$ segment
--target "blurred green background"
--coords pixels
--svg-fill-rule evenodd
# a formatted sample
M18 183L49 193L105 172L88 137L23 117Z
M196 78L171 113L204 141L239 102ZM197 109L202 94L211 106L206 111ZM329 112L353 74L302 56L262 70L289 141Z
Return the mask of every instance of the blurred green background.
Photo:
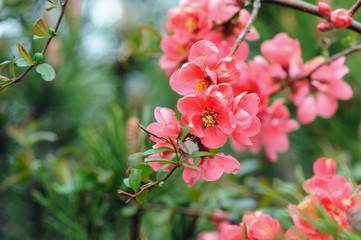
M199 231L215 229L208 218L179 213L183 210L198 211L207 214L218 208L230 211L234 220L239 221L243 213L260 208L278 218L286 229L290 223L282 196L295 203L302 198L302 191L297 183L293 170L297 169L299 178L312 176L312 163L317 157L334 157L346 175L359 183L361 179L360 143L361 137L360 123L361 115L361 80L359 74L361 54L356 53L348 57L346 63L351 72L344 78L353 88L354 96L350 101L342 102L336 115L331 119L319 119L290 134L290 151L280 155L277 164L270 163L263 154L253 155L248 152L237 154L233 153L228 145L221 150L234 156L241 162L240 174L224 176L217 182L200 181L191 189L182 181L180 173L173 175L163 188L152 189L147 203L143 207L134 203L124 204L127 199L116 194L117 189L127 190L123 182L129 154L150 148L152 144L146 135L139 130L135 123L139 120L144 126L154 121L153 110L156 106L175 108L179 96L170 89L168 79L158 66L158 60L161 54L158 37L145 26L150 26L164 36L168 9L177 5L177 0L70 0L65 19L62 23L57 37L51 44L44 60L56 68L57 76L53 82L45 82L33 70L22 81L12 86L0 99L0 239L133 239L146 233L147 239L195 239ZM250 58L260 54L259 47L263 40L271 39L276 34L283 31L300 40L305 61L326 52L321 43L327 39L331 44L328 52L332 54L348 47L340 42L351 33L346 29L320 34L315 27L320 19L300 12L264 4L255 25L261 36L260 40L249 43L251 48ZM44 8L51 5L45 0L2 0L0 4L0 62L20 56L17 49L17 41L26 47L30 55L41 50L46 40L32 40L32 25L42 15L52 27L56 23L59 11L44 12ZM350 8L355 0L334 0L329 2L334 7ZM296 108L289 104L293 117ZM361 20L361 13L356 13L355 19ZM23 69L17 68L17 74L21 73ZM287 96L286 91L279 95Z

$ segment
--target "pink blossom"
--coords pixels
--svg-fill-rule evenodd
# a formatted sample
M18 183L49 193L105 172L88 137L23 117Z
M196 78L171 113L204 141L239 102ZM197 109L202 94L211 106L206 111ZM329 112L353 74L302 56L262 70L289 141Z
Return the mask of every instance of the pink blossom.
M210 231L206 231L202 232L202 233L198 235L197 240L221 240L220 235L218 232Z
M319 31L323 32L328 31L332 29L333 29L334 25L332 23L328 22L323 22L319 23L316 27Z
M325 65L316 70L311 76L311 80L298 81L293 85L291 99L298 108L297 111L297 115L300 122L305 124L313 121L317 115L326 118L333 116L337 110L338 106L337 99L346 100L350 99L352 96L352 90L348 84L342 81L342 77L348 72L348 68L344 64L345 58L343 57L334 61L328 66ZM307 73L324 62L324 58L318 57L306 63L303 71Z
M185 167L183 173L183 180L187 183L189 187L193 186L198 180L200 176L207 181L216 181L221 177L224 172L236 174L239 170L240 164L236 159L229 155L224 155L223 153L219 153L214 156L208 156L202 157L201 161L197 166L201 170L194 170L188 167ZM193 160L188 160L188 163L193 164Z
M348 27L352 25L352 19L351 15L348 11L347 9L337 9L333 11L332 11L330 15L330 19L333 25L338 28L344 28Z
M298 230L294 227L296 226L293 226L289 228L286 232L285 236L285 240L304 240L306 237L304 235L297 231Z
M327 3L323 2L318 2L318 10L320 14L324 17L328 16L331 12L331 8L330 7Z
M262 211L256 211L255 213L249 212L244 215L242 219L243 224L246 224L247 228L247 239L252 240L270 240L275 239L277 235L279 235L282 231L281 227L278 221L279 220L273 219L270 215L266 214L265 213L264 215Z
M179 100L177 105L179 110L182 114L182 121L185 125L189 125L192 132L195 136L199 137L202 143L209 148L218 148L224 145L227 139L227 135L232 133L236 126L236 120L234 114L227 106L227 102L221 97L217 95L188 95Z
M334 175L336 171L336 162L334 159L330 158L321 158L317 159L313 166L313 170L315 175L318 176L323 176Z
M284 68L288 68L289 64L294 57L301 58L301 51L299 41L296 39L292 39L285 33L279 33L271 40L264 41L261 46L261 51L264 56L273 64L280 64Z

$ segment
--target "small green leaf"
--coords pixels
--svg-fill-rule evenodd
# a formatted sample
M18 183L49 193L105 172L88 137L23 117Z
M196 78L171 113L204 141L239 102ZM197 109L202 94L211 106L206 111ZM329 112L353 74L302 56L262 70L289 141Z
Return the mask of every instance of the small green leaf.
M36 72L40 74L45 81L51 81L55 79L56 75L55 71L52 67L52 66L46 63L42 63L44 64L39 64L36 68Z
M159 153L164 152L170 152L174 151L173 149L166 147L159 147L161 148L151 149L150 149L144 152L143 154L144 156L148 156Z
M146 162L158 162L169 163L174 165L176 164L172 161L168 159L158 158L147 158L143 161Z
M28 67L33 65L35 65L29 62L29 61L24 58L18 58L17 60L16 58L15 65L17 67Z
M189 132L190 134L190 127L188 126L184 126L186 127L183 127L179 134L177 138L178 142L183 141L188 134Z
M141 172L143 172L139 169L133 169L131 172L129 179L129 183L131 187L134 191L136 193L137 193L140 186L141 180Z
M8 78L4 76L1 76L0 74L0 81L7 81L8 83L9 79L10 78ZM4 83L1 83L1 85L4 84ZM10 81L11 81L12 80L10 80ZM5 84L6 84L7 83L5 83Z
M170 167L170 164L166 164L164 165L158 169L156 179L157 177L157 180L158 182L161 175L165 168L166 169L169 165Z
M46 11L50 11L54 9L59 8L58 6L53 6L45 9Z
M183 141L178 141L178 144L183 151L188 154L192 154L199 151L199 149L198 144L192 141L188 141L182 142Z
M37 36L42 38L45 37L49 38L52 37L48 32L48 30L42 18L39 18L34 25L33 29L33 33Z
M24 47L19 43L18 44L18 48L20 53L27 61L33 65L34 65L34 62L29 55Z
M136 169L138 169L142 170L142 179L143 179L148 176L152 173L153 173L153 168L147 164L138 164L136 167Z
M6 61L5 61L1 63L0 64L0 72L4 66L12 62L8 60Z
M131 154L128 158L128 167L130 168L134 168L139 164L144 162L144 156L142 152L138 152L138 153Z
M197 171L202 170L200 168L191 164L185 162L182 164L186 167L190 168L195 171Z
M158 187L162 188L162 186L163 188L165 183L166 182L163 181L159 182Z
M136 201L140 204L141 204L145 203L148 198L149 194L149 189L147 189L143 191L136 199Z
M130 185L129 178L125 178L123 181L123 182L127 187L131 188Z
M14 58L14 59L9 66L9 71L11 75L15 78L16 78L14 65L15 65L16 58Z
M195 152L197 153L190 154L186 156L182 159L183 161L191 158L198 157L209 156L213 156L216 154L209 152L199 151L201 152Z

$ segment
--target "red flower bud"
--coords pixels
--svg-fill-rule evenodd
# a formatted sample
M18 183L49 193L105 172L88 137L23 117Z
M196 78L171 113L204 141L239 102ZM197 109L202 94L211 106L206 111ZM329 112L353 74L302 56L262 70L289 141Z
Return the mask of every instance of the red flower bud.
M328 16L330 14L331 10L330 6L326 3L322 2L318 2L318 10L320 14L324 17Z
M330 30L334 27L332 23L328 22L322 22L318 24L316 28L320 31L323 32Z
M345 28L350 26L351 24L352 26L352 19L347 9L337 9L333 11L332 11L330 15L330 18L333 25L338 28Z

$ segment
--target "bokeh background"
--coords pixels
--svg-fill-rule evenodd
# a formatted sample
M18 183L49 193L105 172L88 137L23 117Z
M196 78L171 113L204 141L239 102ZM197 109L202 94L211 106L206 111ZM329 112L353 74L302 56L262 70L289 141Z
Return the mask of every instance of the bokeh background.
M279 155L278 163L270 163L263 154L253 155L249 152L233 153L228 144L221 151L231 154L241 162L240 172L236 175L225 175L217 182L200 181L191 189L183 182L179 173L172 176L163 188L152 189L147 203L141 207L135 203L124 204L127 199L116 194L117 189L127 190L123 182L129 154L149 149L152 144L146 135L137 128L136 121L146 125L154 121L153 109L158 106L175 109L178 95L171 90L167 78L157 64L162 53L159 47L160 37L166 35L165 27L167 10L177 5L177 0L70 0L65 19L62 23L58 35L51 44L44 60L56 68L57 76L53 82L45 82L33 70L19 83L0 96L0 239L136 239L146 235L148 239L196 239L198 232L215 229L206 215L219 208L229 211L235 221L239 221L244 212L261 209L279 219L285 228L291 224L285 205L302 199L302 190L299 181L312 175L312 165L316 158L325 156L335 158L344 174L354 182L361 182L361 148L361 79L360 75L361 53L356 53L348 57L346 63L351 72L344 78L353 88L354 96L350 101L342 102L336 115L331 119L319 119L290 134L290 151ZM250 59L259 54L259 47L262 41L273 38L278 32L286 32L293 38L298 38L301 44L304 62L320 54L335 53L346 48L346 40L350 35L350 31L346 29L324 33L318 32L315 27L320 19L300 12L264 4L255 25L260 34L260 40L250 43ZM51 5L45 0L1 0L0 5L0 62L19 56L17 42L25 46L30 55L41 50L46 40L33 40L32 25L41 16L53 27L59 15L58 9L47 13L43 9ZM350 8L355 0L334 0L328 2L334 7ZM296 108L288 104L294 117ZM361 20L361 13L356 13L355 19ZM17 67L16 72L20 73L24 70ZM285 91L279 95L288 96Z

